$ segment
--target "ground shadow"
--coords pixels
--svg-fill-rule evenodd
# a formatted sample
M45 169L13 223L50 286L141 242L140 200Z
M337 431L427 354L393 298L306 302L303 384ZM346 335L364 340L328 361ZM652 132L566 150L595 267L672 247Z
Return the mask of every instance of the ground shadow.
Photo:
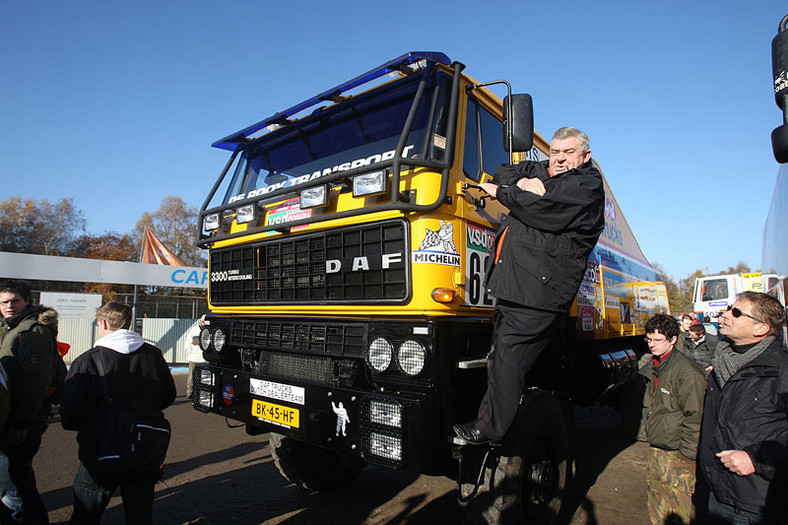
M395 516L375 516L375 509L386 504L417 479L416 475L405 472L391 472L380 467L368 466L354 484L336 492L310 493L290 483L280 476L271 460L192 481L179 486L157 490L155 506L155 521L163 523L189 523L194 524L231 522L238 525L270 523L294 525L319 523L324 524L371 523L398 523L406 520L410 523L445 523L441 519L417 521L409 514L429 495L421 494L406 499L404 508ZM107 523L123 519L122 508L118 506L107 512Z
M575 473L568 486L563 505L559 523L570 523L576 512L583 512L587 517L585 522L589 525L598 524L594 502L587 498L588 491L593 487L612 459L635 441L624 431L619 413L611 407L591 406L576 411L573 432L573 440L575 463Z

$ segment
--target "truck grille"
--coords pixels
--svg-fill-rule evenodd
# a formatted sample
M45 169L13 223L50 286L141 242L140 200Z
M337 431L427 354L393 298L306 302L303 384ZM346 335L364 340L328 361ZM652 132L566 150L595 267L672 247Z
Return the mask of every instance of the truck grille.
M403 302L409 298L409 239L407 221L393 220L362 226L357 226L263 242L248 246L214 250L210 257L210 298L213 305L256 305L289 303L396 302Z
M262 351L259 355L259 359L255 371L262 374L270 374L278 378L305 381L326 385L338 384L339 379L334 372L335 367L333 359L326 357L301 356Z
M241 320L232 320L230 334L230 344L235 347L271 350L312 354L323 354L332 356L363 357L365 352L366 328L363 324L288 322L281 320Z

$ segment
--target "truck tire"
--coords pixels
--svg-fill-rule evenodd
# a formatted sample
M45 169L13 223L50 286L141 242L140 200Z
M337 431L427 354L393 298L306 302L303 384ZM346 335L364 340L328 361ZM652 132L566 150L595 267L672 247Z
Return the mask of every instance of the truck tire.
M565 518L561 515L562 506L572 471L569 430L560 403L546 393L527 407L522 406L513 428L499 452L492 450L495 456L488 461L483 483L477 495L464 506L463 514L465 523L510 524L554 524ZM462 484L462 494L469 494L473 489L473 484Z
M278 434L272 433L269 441L277 469L284 478L310 492L327 492L340 490L350 485L362 471L366 464L363 459L319 447Z

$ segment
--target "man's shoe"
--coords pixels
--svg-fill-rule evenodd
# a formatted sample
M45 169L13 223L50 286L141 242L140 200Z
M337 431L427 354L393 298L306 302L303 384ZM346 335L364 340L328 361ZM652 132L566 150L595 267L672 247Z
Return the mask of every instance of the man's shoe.
M486 444L492 441L483 431L476 426L474 421L463 424L457 424L452 427L456 435L470 444L477 445Z

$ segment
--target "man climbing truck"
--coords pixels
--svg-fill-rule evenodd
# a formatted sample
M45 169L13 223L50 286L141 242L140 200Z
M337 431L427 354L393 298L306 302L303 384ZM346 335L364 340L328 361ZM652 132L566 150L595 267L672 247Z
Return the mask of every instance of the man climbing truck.
M463 72L464 66L441 53L413 51L213 144L233 153L202 207L200 245L209 249L209 308L200 338L207 362L196 367L194 390L194 408L243 422L249 435L269 432L277 467L286 478L311 490L337 489L350 483L368 462L392 468L455 477L477 496L472 501L490 521L510 513L536 522L554 517L571 465L568 441L572 402L593 402L635 376L646 319L668 309L665 290L641 251L606 183L605 231L591 254L568 321L562 325L528 376L510 444L493 450L454 443L452 425L473 419L486 386L486 356L490 348L492 299L483 287L490 244L507 210L478 189L505 162L546 159L547 142L533 133L531 97L510 94L502 101Z

